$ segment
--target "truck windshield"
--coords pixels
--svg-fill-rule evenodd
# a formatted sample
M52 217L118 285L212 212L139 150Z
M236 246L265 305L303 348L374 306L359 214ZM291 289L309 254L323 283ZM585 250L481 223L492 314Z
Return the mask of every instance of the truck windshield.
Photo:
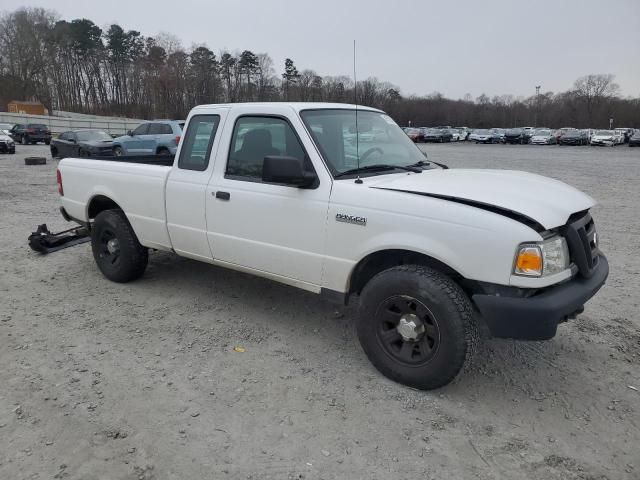
M426 161L425 155L421 152L397 124L388 116L383 113L363 110L358 110L356 128L356 112L352 109L323 109L301 111L301 117L334 176L346 171L370 165L382 165L404 167ZM429 166L424 168L434 168Z

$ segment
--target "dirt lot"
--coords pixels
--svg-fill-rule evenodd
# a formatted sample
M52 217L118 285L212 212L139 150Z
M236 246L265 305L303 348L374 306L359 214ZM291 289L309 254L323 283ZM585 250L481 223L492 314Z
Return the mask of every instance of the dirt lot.
M609 255L612 272L608 283L577 321L561 326L556 339L539 344L486 339L473 367L453 384L436 392L418 392L388 381L371 367L358 345L351 325L356 311L333 306L308 293L260 279L160 253L152 253L148 271L141 281L126 285L110 283L98 273L87 244L42 257L29 250L25 240L35 225L45 222L57 230L68 225L58 216L54 160L41 167L25 167L24 155L47 152L46 146L18 147L18 154L0 156L0 298L0 479L338 479L640 479L640 256L637 251L640 241L640 149L451 144L424 147L433 159L457 167L521 169L552 176L587 191L601 203L594 211L603 250Z

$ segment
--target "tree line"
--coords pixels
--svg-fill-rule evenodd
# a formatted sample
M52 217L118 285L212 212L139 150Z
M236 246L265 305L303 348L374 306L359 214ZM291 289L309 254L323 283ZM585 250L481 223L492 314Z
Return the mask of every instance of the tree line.
M454 100L437 93L425 96L402 96L399 87L372 77L355 84L349 76L322 76L310 69L299 70L292 59L287 58L282 68L278 70L268 53L214 51L204 44L185 49L179 39L166 32L149 38L134 30L125 30L115 23L104 30L88 19L62 20L54 12L39 8L22 8L0 15L0 106L11 100L39 99L48 109L140 118L184 118L194 104L257 101L319 101L357 103L384 109L401 125L427 126L444 124L483 127L533 125L607 128L612 117L616 125L635 126L640 118L640 98L622 98L613 75L600 74L581 77L565 92L547 92L525 98L508 95L490 97L483 95Z

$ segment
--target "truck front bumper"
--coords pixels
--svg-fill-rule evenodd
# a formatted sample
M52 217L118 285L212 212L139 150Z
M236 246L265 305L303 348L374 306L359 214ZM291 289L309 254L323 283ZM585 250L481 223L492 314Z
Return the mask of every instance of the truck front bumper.
M546 340L555 337L558 324L581 312L585 303L603 286L609 274L609 267L606 257L600 256L597 267L590 278L576 277L564 283L546 289L540 293L530 297L513 297L478 294L473 295L472 299L479 310L494 337L528 340Z

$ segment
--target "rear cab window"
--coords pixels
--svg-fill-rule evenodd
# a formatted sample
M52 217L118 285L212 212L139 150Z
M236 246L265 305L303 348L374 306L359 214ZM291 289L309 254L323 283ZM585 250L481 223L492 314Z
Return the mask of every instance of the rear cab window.
M190 120L183 137L181 148L178 161L178 168L188 170L201 171L205 171L208 166L212 148L216 135L220 121L220 115L194 115Z

